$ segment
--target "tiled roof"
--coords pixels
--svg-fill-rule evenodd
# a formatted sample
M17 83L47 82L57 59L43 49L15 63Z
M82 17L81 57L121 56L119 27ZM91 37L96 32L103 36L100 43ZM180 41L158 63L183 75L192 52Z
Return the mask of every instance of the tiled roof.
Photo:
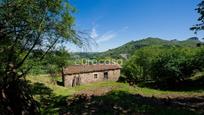
M76 74L83 73L96 72L110 70L121 69L121 66L117 64L95 64L91 65L73 65L66 68L64 68L64 74Z

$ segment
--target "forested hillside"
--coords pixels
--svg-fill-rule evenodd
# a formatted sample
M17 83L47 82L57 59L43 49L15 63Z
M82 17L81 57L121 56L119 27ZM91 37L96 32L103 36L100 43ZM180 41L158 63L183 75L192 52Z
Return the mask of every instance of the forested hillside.
M129 57L136 51L141 48L148 46L153 46L158 45L163 46L168 48L169 47L196 47L201 44L201 41L196 37L192 37L182 41L179 41L175 39L173 40L165 40L160 38L156 38L151 37L144 39L135 41L131 41L119 47L112 49L109 50L104 52L84 53L74 53L72 54L79 56L77 57L86 58L103 58L107 57L116 58L123 58L125 54L126 55Z

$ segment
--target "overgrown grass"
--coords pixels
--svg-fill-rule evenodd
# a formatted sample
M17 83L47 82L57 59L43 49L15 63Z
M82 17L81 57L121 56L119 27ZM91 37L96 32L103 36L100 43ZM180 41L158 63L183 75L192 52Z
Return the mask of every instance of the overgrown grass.
M99 82L83 85L75 87L67 87L59 86L58 84L54 84L51 82L51 78L47 75L40 75L38 76L29 76L26 78L32 82L32 83L36 83L36 82L45 84L48 87L53 90L53 91L56 95L69 96L81 91L85 90L94 89L92 88L96 89L102 87L112 87L113 90L118 91L122 91L127 92L133 94L140 94L148 96L159 96L172 95L185 96L200 95L204 95L204 91L203 90L187 91L166 91L153 89L147 88L143 88L135 86L136 87L129 86L129 84L127 83L122 83L109 81L103 82ZM59 82L61 82L60 76L55 79Z

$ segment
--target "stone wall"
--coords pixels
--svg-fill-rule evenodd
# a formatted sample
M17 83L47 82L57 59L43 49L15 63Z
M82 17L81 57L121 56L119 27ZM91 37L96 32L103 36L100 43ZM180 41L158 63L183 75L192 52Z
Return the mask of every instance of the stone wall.
M78 74L68 75L64 75L64 85L65 87L69 86L73 86L73 84L74 78L79 77L80 79L80 84L85 84L95 82L104 81L108 80L109 81L117 81L119 79L120 75L120 69L116 69L118 70L111 70L107 71L95 72L88 73ZM108 72L108 79L104 79L104 72ZM95 75L93 74L97 74L97 76Z

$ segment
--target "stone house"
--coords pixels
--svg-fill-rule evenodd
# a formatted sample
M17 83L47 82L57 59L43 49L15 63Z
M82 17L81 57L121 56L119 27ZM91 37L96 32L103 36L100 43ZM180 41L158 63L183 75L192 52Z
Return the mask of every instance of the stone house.
M79 85L84 84L95 82L104 81L117 81L119 79L121 66L114 64L94 64L92 65L76 65L70 66L66 68L64 68L62 77L63 81L65 87L70 86L74 87L75 86Z

